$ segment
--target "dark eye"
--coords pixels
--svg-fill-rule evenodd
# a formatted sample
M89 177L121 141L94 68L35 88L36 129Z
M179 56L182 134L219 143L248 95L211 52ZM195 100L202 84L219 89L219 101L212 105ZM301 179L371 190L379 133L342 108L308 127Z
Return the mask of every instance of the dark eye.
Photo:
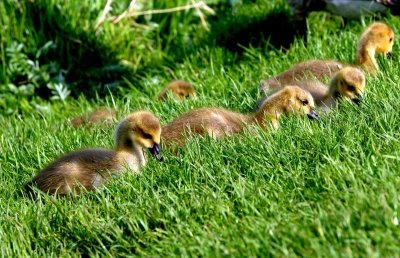
M389 40L389 42L392 42L393 41L393 37L392 36Z
M152 139L152 135L149 134L144 132L145 131L141 130L142 132L143 138L148 139Z
M301 102L303 106L309 105L308 104L308 100L302 100Z
M152 139L152 136L150 134L144 133L143 134L144 138L147 139Z
M346 88L348 88L348 91L354 92L355 91L355 87L351 85L350 85Z

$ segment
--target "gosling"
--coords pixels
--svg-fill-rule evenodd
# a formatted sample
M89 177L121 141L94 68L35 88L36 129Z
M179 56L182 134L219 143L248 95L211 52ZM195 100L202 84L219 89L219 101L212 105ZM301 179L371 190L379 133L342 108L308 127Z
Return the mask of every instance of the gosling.
M314 107L314 101L310 93L296 86L287 86L270 96L256 113L247 115L219 108L203 108L190 111L178 117L168 124L163 127L161 136L164 142L167 146L171 145L184 146L186 141L184 133L190 132L201 135L208 135L212 138L217 139L221 139L226 135L230 135L238 133L242 131L246 125L255 124L259 124L262 128L266 129L269 121L275 129L279 127L278 120L281 115L289 113L296 113L305 114L312 119L319 119Z
M176 100L182 100L186 98L192 97L196 97L196 93L194 87L189 83L185 81L181 80L175 80L170 83L159 93L158 98L158 99L162 101L166 101L167 100L168 92L172 92L173 95Z
M392 49L394 42L394 32L389 26L383 23L377 22L367 27L360 37L357 48L356 65L358 66L372 75L374 75L379 71L379 67L375 58L375 54L385 54L390 58L392 55ZM282 85L291 84L297 84L295 82L315 77L314 78L321 81L324 78L331 78L340 69L349 65L344 63L331 60L309 60L295 65L278 75L270 79L261 81L259 87L259 92L266 91L270 88L278 88Z
M88 114L82 115L71 119L71 123L74 128L76 128L80 126L88 125L89 127L93 125L93 124L102 123L106 125L110 125L116 118L117 113L116 110L112 109L101 109L92 112Z
M161 126L159 120L152 113L145 111L139 111L133 113L120 122L116 129L115 136L115 150L101 149L85 149L70 153L65 155L51 163L42 170L29 182L24 186L30 196L33 196L33 188L35 187L46 193L51 194L65 195L69 193L73 193L80 194L82 188L92 191L104 184L111 175L120 173L126 168L136 172L139 170L140 166L144 166L146 162L142 149L147 147L156 159L161 160L161 149L160 144Z

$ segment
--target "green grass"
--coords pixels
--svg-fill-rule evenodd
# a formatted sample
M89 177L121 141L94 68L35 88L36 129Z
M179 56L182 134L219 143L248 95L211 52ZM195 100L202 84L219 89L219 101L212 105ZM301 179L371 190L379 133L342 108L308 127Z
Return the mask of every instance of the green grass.
M245 48L241 55L234 54L222 47L211 44L183 56L181 62L174 64L174 71L178 77L193 83L200 96L194 101L161 103L156 100L157 94L171 78L165 64L140 76L141 88L130 78L125 78L127 86L120 94L88 100L82 96L75 100L70 98L65 102L49 102L50 112L5 116L0 117L0 252L4 257L44 256L49 257L90 256L199 256L358 257L398 257L400 230L395 221L399 214L400 166L400 95L397 83L399 79L399 44L395 41L393 61L378 57L382 72L375 78L367 78L366 103L359 107L346 102L328 116L323 114L321 124L299 116L282 117L279 130L263 131L259 129L220 141L192 137L178 157L164 149L164 163L149 157L147 166L138 174L125 173L94 193L87 193L78 198L54 198L43 195L41 200L34 202L21 196L22 185L49 162L66 152L89 147L112 147L114 126L108 128L74 129L66 123L67 119L92 109L106 106L118 108L121 117L135 110L146 109L155 113L164 125L181 113L196 107L215 106L251 113L258 97L257 88L259 81L280 72L296 62L313 58L331 58L350 62L354 60L357 37L371 18L340 28L340 20L318 12L310 17L308 43L297 39L286 53L269 47ZM390 16L384 19L399 34L400 18ZM164 55L157 48L154 55Z

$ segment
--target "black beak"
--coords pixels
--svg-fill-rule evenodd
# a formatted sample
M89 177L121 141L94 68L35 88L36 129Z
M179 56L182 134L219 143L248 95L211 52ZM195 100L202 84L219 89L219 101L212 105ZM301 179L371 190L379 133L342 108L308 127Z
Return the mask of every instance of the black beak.
M161 147L160 145L155 143L153 147L152 148L148 148L149 150L155 158L159 161L163 161L163 157L161 155Z
M387 53L387 58L392 59L393 57L392 51L391 51Z
M352 99L352 100L355 104L360 105L363 101L364 100L363 95L359 94L357 94L355 98Z
M320 118L316 111L314 110L316 109L312 109L312 112L307 114L307 116L311 119L320 120Z

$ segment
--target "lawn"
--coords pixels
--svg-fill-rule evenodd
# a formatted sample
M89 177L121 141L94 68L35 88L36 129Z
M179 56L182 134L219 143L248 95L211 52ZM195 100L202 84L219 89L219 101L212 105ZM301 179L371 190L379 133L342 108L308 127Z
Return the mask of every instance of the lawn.
M35 202L22 195L23 185L48 163L63 154L80 148L97 147L113 148L114 126L75 129L67 122L74 116L102 107L115 107L120 118L138 109L151 110L164 125L182 113L197 107L221 107L246 113L252 112L260 95L257 91L259 81L279 73L296 62L313 58L338 60L354 63L357 39L363 29L374 20L386 21L398 34L400 26L400 18L395 16L367 17L343 25L341 19L324 13L314 13L309 17L307 39L297 38L285 49L275 48L268 39L231 49L224 41L202 39L218 27L223 28L220 17L207 17L212 27L210 32L203 30L198 19L188 11L183 14L169 14L166 19L154 18L164 30L145 32L126 23L117 25L105 24L101 42L93 46L92 54L101 49L104 56L99 65L108 68L124 59L133 63L127 71L121 68L116 74L95 77L100 67L79 67L79 50L74 50L66 41L63 48L50 56L54 59L69 56L68 51L75 51L76 56L60 60L58 70L69 68L71 95L61 101L45 92L38 96L12 95L4 89L13 79L6 72L7 57L5 49L14 41L22 42L32 54L53 35L38 26L31 26L28 14L23 16L27 32L21 27L9 27L1 33L1 97L9 102L0 102L3 109L0 119L0 254L5 257L136 256L205 256L209 257L232 256L248 257L261 256L294 257L397 257L400 252L399 241L400 141L399 44L396 38L391 60L378 56L381 72L375 77L367 76L365 103L359 106L344 101L329 115L321 114L321 123L299 116L282 117L279 130L262 131L260 127L220 141L192 136L186 147L180 149L178 156L168 149L163 149L164 162L159 162L148 155L148 165L138 174L126 173L115 177L105 186L96 191L73 198L59 198L43 195ZM171 99L166 102L157 101L157 93L173 78L167 69L172 68L177 77L194 84L198 98L180 102ZM80 8L83 17L79 22L72 9L67 9L72 18L67 24L71 29L93 25L106 1L93 1L93 6L79 5L79 1L59 1L66 8ZM193 35L193 42L182 49L169 37L175 37L166 22L177 23L185 29L182 41ZM121 87L96 94L90 94L102 80ZM268 2L261 11L288 9L284 1ZM18 17L1 11L1 24L14 24ZM88 74L73 81L80 68ZM239 8L241 19L246 19L246 12ZM230 13L215 3L215 9ZM76 91L88 88L84 96ZM86 36L77 32L82 43ZM150 21L138 20L146 25Z

